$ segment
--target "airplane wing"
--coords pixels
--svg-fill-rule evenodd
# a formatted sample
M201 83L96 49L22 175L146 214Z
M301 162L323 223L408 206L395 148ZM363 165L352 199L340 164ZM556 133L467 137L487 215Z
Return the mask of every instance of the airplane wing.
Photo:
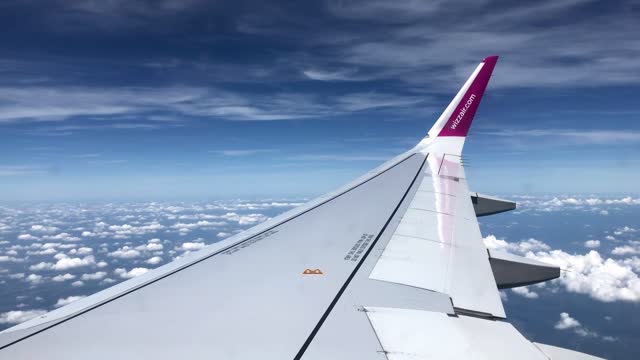
M339 189L255 227L130 280L9 329L0 333L0 359L308 359L589 359L586 355L528 341L508 321L497 289L534 283L559 276L559 268L508 254L486 251L476 217L513 209L515 204L469 191L461 155L465 139L498 57L484 58L420 144Z

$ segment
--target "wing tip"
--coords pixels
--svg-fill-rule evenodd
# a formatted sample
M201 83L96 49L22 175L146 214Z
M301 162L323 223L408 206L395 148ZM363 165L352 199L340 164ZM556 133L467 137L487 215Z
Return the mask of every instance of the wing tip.
M453 107L448 107L445 113L448 117L448 120L438 133L438 137L449 136L466 137L474 117L480 101L481 101L498 59L498 55L492 55L485 58L468 81L460 91L461 97L456 96L452 102Z
M499 55L491 55L486 57L481 61L484 63L488 63L492 62L494 63L498 61Z

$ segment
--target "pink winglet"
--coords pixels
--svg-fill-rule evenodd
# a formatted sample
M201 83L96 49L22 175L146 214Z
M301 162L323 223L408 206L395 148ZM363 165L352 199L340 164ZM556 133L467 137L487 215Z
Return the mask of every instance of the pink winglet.
M452 113L446 124L439 133L438 136L450 136L465 137L467 134L479 104L497 61L498 56L489 56L484 59L482 63L484 64L479 72L457 106L457 110Z

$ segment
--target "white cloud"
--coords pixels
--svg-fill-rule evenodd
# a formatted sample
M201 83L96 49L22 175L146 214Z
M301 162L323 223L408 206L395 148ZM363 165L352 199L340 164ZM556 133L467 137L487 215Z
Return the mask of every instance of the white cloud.
M240 215L234 212L230 212L221 216L221 218L231 221L237 222L240 225L250 225L258 223L265 221L269 219L266 215L256 213L252 214L248 214Z
M74 275L67 273L63 275L58 275L52 278L52 280L57 282L61 282L69 280L75 279L75 275Z
M81 299L85 297L86 296L68 296L70 297L62 298L58 299L58 300L54 306L55 307L57 308L65 306L71 303Z
M529 299L535 299L539 297L538 293L535 292L530 290L528 286L524 286L522 287L513 288L510 290L514 293Z
M424 96L404 96L388 93L379 93L367 92L365 93L357 93L347 94L339 98L338 102L341 107L349 111L358 111L388 107L410 106L425 102Z
M74 287L80 287L84 285L84 282L79 280L77 281L75 281L70 284Z
M353 71L342 70L336 71L328 71L317 69L309 69L302 71L303 75L312 80L325 81L351 81L357 79Z
M634 131L597 130L547 129L500 129L493 131L483 131L482 134L494 136L502 136L522 138L523 137L534 137L538 138L543 137L558 138L575 143L586 144L601 144L627 142L640 142L640 132ZM619 199L615 199L609 202L594 198L583 199L571 198L561 199L555 198L558 202L558 206L567 205L594 205L624 203L631 203L635 200L630 197Z
M38 225L32 225L31 227L31 231L43 233L53 233L59 230L58 228L54 226Z
M138 257L141 255L140 251L134 249L129 247L130 246L125 246L123 247L118 249L108 254L109 256L118 258L123 259L130 259Z
M590 248L596 248L600 247L601 244L599 240L587 240L584 244L585 247Z
M52 263L44 262L40 262L36 264L29 266L29 270L34 271L50 270L53 266L53 264Z
M114 232L116 238L126 238L132 235L144 235L150 233L156 232L165 228L166 227L157 222L153 222L146 225L140 226L135 226L130 224L116 225L112 225L108 226L108 230Z
M82 280L100 280L106 277L107 273L102 271L99 272L83 274L81 277Z
M47 235L43 236L43 239L48 240L56 240L72 242L82 240L78 237L72 236L71 234L64 232L51 236L52 235Z
M558 330L571 330L578 335L582 337L598 337L597 333L586 328L577 320L573 318L566 312L562 312L560 315L560 320L555 324L554 328Z
M623 301L640 302L640 278L634 270L634 264L629 260L604 259L601 254L594 250L582 255L576 254L570 254L561 250L549 250L549 246L539 241L531 239L517 243L510 243L503 240L496 239L495 236L489 235L484 240L488 248L506 250L521 254L526 257L559 266L562 270L560 278L551 281L552 284L558 284L564 287L566 291L588 295L597 300L606 302Z
M12 256L0 255L0 262L23 262L24 260L19 258L13 257Z
M199 250L205 247L206 246L204 243L198 242L186 242L182 244L181 243L180 249L184 251L190 251Z
M69 251L69 254L74 255L88 255L92 253L93 251L93 249L91 248L85 247L81 247L77 249L71 249L73 250Z
M233 201L229 202L225 202L207 205L206 209L215 210L225 210L229 211L244 210L260 210L276 208L278 209L283 208L292 208L304 204L304 202L278 201L245 202L243 201ZM204 214L199 214L198 217L214 219L219 218L219 216Z
M25 278L26 280L27 281L33 284L40 284L43 280L43 276L35 274L30 274Z
M640 258L635 256L634 257L623 259L622 262L626 265L631 267L636 273L640 273Z
M635 255L640 254L640 243L636 244L635 242L631 245L625 245L617 247L616 247L610 252L614 255L618 255L620 256L627 255Z
M554 328L560 330L564 330L573 328L581 326L580 322L577 320L571 317L568 313L564 312L563 311L560 315L560 320L555 324Z
M167 111L181 115L200 116L230 120L271 120L298 119L336 113L336 109L316 100L313 96L300 94L286 93L249 96L213 88L191 87L140 88L76 87L69 86L61 87L30 86L28 89L19 87L0 87L0 97L5 100L0 108L0 121L39 120L62 120L78 116L105 116L114 117L128 115L147 120L157 119L157 113ZM153 124L136 122L95 125L91 128L114 128L118 129L141 128L156 128L161 125L168 126L176 121L157 121ZM81 125L69 125L58 128L70 131L89 128ZM8 168L14 171L20 170Z
M90 255L83 258L70 258L65 256L59 259L52 267L52 269L60 271L69 269L74 268L87 266L95 264L95 257Z
M559 266L564 270L559 279L555 280L564 286L567 291L586 294L597 300L608 302L621 300L635 302L640 301L640 279L630 266L621 261L610 259L605 259L594 249L583 255L572 255L560 250L553 250L548 252L526 253L527 257Z
M220 154L226 156L234 157L249 156L258 154L265 153L273 152L275 150L269 149L229 149L225 150L212 150L208 152L213 153Z
M614 235L621 235L625 234L634 233L638 230L636 229L628 226L624 226L624 227L619 228L614 231Z
M134 249L141 251L159 251L163 249L163 245L161 243L155 242L148 242L147 244L138 246Z
M33 241L38 240L39 238L30 234L22 234L17 237L18 240Z
M25 311L11 311L3 313L0 313L0 324L18 324L39 316L43 315L47 312L44 310L29 310Z
M42 244L42 249L54 249L62 245L61 243L46 243Z
M216 236L220 238L225 238L230 236L232 234L225 232L218 232Z
M177 223L171 226L172 228L177 229L181 232L186 233L199 228L209 229L217 227L226 225L226 222L213 222L205 220L202 220L195 223Z
M122 268L117 268L114 272L115 274L120 276L122 278L133 278L144 274L149 271L149 269L141 267L137 267L130 270L131 271L126 271L126 269Z
M523 254L530 251L549 250L550 248L547 244L535 239L531 239L523 240L519 242L515 243L510 243L504 240L498 239L493 235L489 235L483 238L483 242L488 249L504 251L511 252L518 254Z
M574 329L574 332L580 336L585 337L597 337L599 336L597 332L589 330L583 327L581 327Z
M146 263L153 265L156 265L163 261L163 259L162 258L158 256L154 256L146 260Z
M49 248L44 250L38 251L28 251L27 254L30 255L51 255L56 253L56 250L53 248Z
M589 197L569 196L548 198L549 197L518 197L522 200L518 201L519 211L534 210L548 212L561 211L568 208L568 209L597 212L601 215L608 215L610 209L606 207L617 206L633 206L640 205L640 198L636 198L628 196L620 198L602 197L603 198ZM625 227L618 230L624 232L625 228L633 230L633 228Z

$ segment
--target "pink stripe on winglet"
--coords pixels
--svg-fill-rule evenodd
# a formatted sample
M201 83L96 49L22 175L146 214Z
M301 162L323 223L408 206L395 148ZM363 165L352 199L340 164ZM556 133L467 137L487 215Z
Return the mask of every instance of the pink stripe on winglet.
M482 60L484 64L480 71L467 91L462 98L456 109L440 132L438 136L452 136L465 137L467 134L481 99L497 61L498 56L490 56Z

